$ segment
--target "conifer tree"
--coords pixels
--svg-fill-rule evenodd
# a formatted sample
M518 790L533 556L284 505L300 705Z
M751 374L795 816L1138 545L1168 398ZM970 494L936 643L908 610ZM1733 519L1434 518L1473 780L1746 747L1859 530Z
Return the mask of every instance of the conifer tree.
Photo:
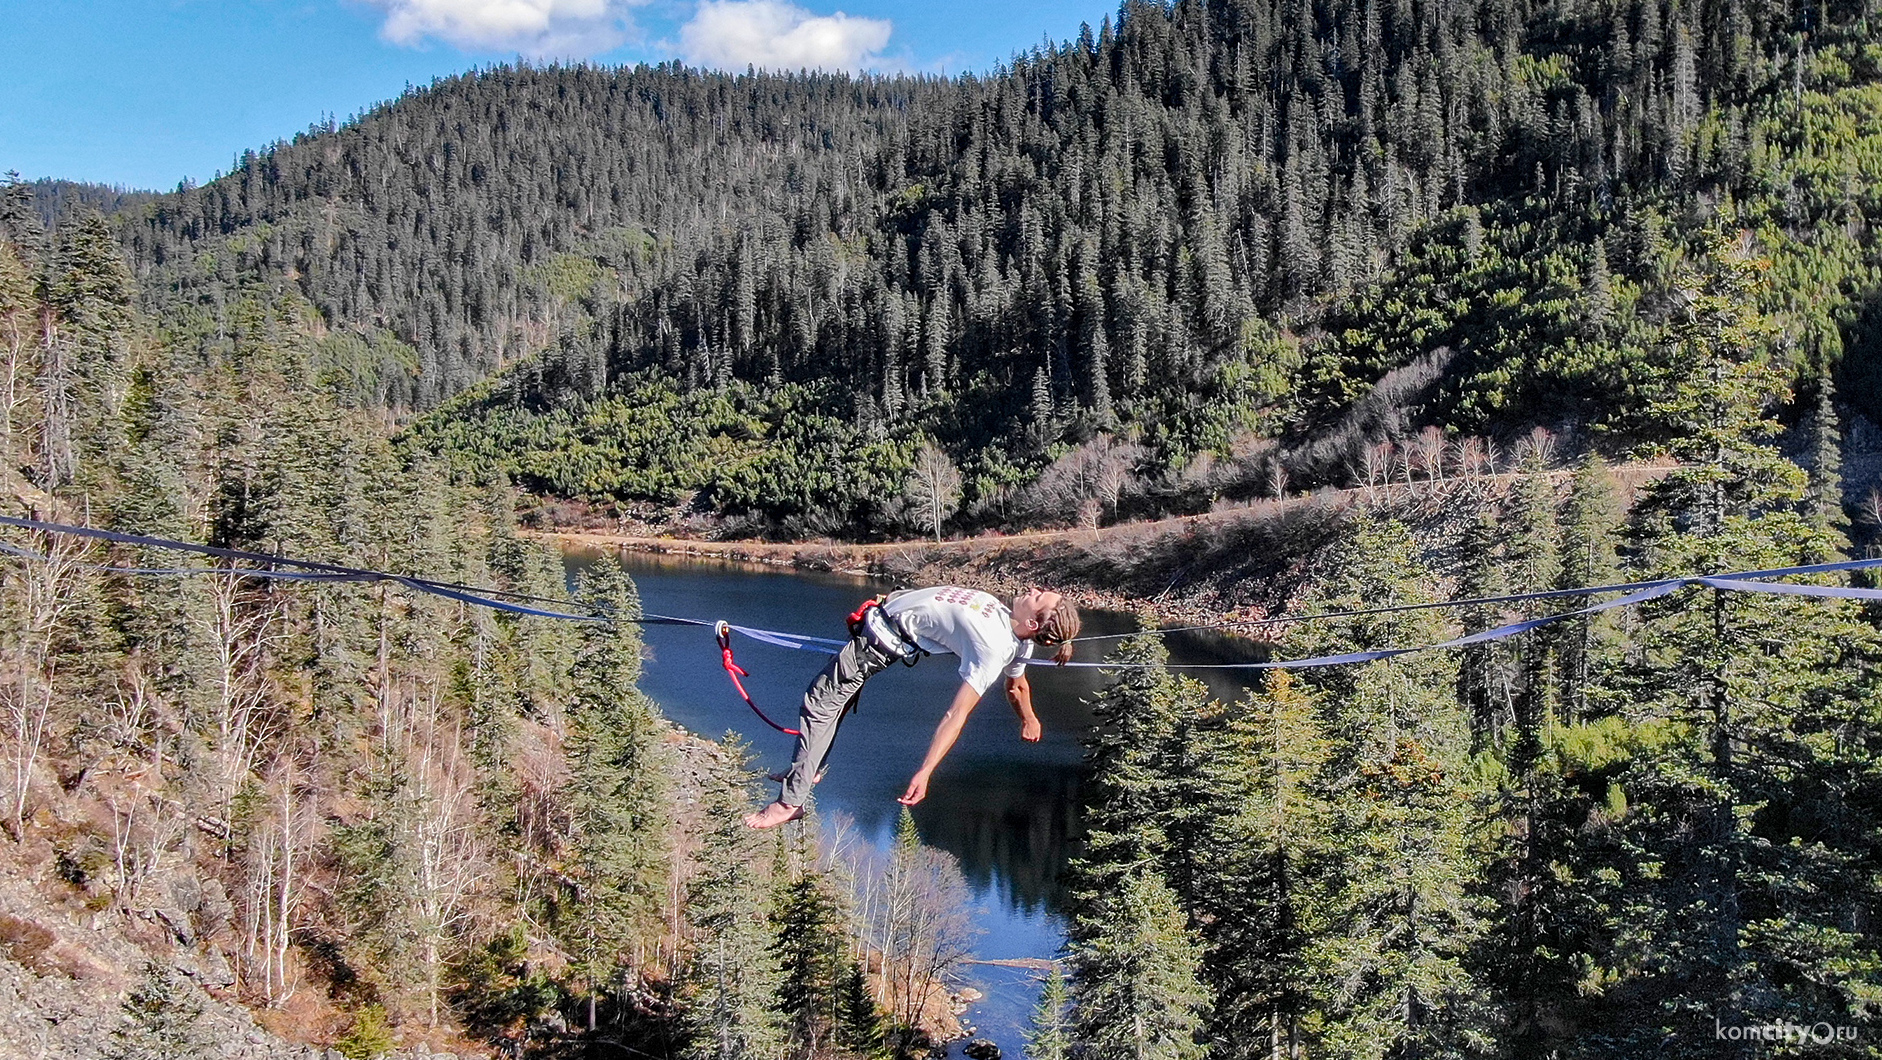
M122 1005L123 1022L113 1030L102 1054L105 1060L171 1060L176 1057L200 1055L213 1046L203 1023L204 1013L200 994L187 978L169 966L152 963L146 967L142 980L125 998Z
M1583 283L1586 294L1586 330L1590 338L1600 339L1612 329L1616 309L1605 238L1597 238L1592 245L1589 262Z
M1877 961L1874 943L1846 930L1846 910L1806 895L1841 891L1850 852L1840 842L1820 843L1808 822L1825 811L1817 770L1844 753L1816 749L1826 730L1869 729L1870 719L1828 721L1818 704L1868 686L1874 675L1875 631L1837 602L1801 610L1782 597L1710 591L1683 594L1646 610L1637 650L1645 664L1628 681L1641 747L1618 778L1628 806L1615 870L1624 883L1608 924L1615 952L1606 966L1626 984L1610 991L1626 1018L1638 1021L1637 1039L1671 1035L1691 1056L1704 1052L1685 1025L1694 1019L1739 1019L1748 1010L1850 1013L1860 990L1841 973L1795 978L1795 957L1779 934L1815 937L1813 960L1852 970ZM1771 567L1819 561L1836 550L1836 538L1804 514L1807 475L1769 443L1777 432L1770 410L1784 394L1782 378L1765 359L1771 324L1756 308L1762 266L1743 245L1720 240L1688 279L1691 309L1671 330L1691 371L1676 376L1654 410L1682 427L1668 443L1684 464L1655 487L1636 515L1635 531L1656 573ZM1800 893L1792 883L1815 880Z
M94 212L62 232L49 262L44 288L48 320L43 332L39 385L39 410L42 418L40 464L43 487L55 490L76 481L84 472L104 471L91 460L109 461L119 450L116 399L127 354L128 335L134 317L132 280L112 233L101 216Z
M572 696L568 706L573 901L560 927L586 982L589 1023L593 1030L598 995L621 975L638 976L632 962L636 944L657 922L668 873L670 781L657 710L638 688L640 642L633 621L641 613L634 584L611 557L605 557L584 573L576 597L591 611L607 620L586 625L571 682Z
M1557 585L1560 545L1555 505L1555 490L1538 448L1532 446L1521 470L1508 515L1503 550L1509 568L1508 585L1516 593L1547 591ZM1554 680L1553 644L1549 637L1524 637L1513 647L1521 686L1514 703L1515 738L1510 749L1510 767L1519 777L1528 773L1541 753L1542 740L1554 721L1549 716ZM1554 601L1529 601L1520 612L1523 619L1539 618Z
M1590 454L1577 469L1564 510L1557 589L1569 589L1615 583L1618 577L1617 533L1621 520L1621 503L1612 473L1599 454ZM1602 668L1612 664L1620 646L1619 619L1610 612L1564 621L1555 635L1558 664L1557 714L1563 723L1572 724L1609 711L1600 693ZM1590 603L1585 597L1569 597L1556 604L1565 610Z
M861 961L845 958L842 976L837 985L835 1003L837 1012L833 1038L837 1046L867 1060L874 1060L884 1055L884 1019L882 1011L870 989L867 975Z
M1472 845L1473 815L1466 726L1446 690L1455 684L1454 660L1437 653L1419 653L1398 660L1312 671L1329 751L1319 786L1329 810L1321 830L1328 844L1304 890L1301 913L1311 936L1304 958L1320 1023L1320 1047L1341 1056L1458 1050L1479 1043L1478 987L1466 958L1485 925L1483 903L1468 887L1478 870ZM1404 525L1359 519L1337 549L1310 609L1332 611L1423 600L1428 582ZM1337 643L1343 651L1427 643L1443 638L1432 612L1416 611L1325 622L1298 649L1319 655Z
M1469 645L1459 651L1457 695L1470 725L1473 750L1503 751L1510 726L1514 724L1514 688L1516 676L1507 644L1496 641ZM1499 523L1487 510L1479 516L1459 543L1465 561L1457 592L1462 599L1478 599L1507 594ZM1495 605L1476 605L1459 609L1465 633L1483 632L1499 624L1499 613Z
M1065 974L1059 963L1054 962L1049 970L1032 1017L1024 1054L1031 1060L1071 1060L1075 1044L1070 1016L1070 995Z
M1228 723L1225 709L1210 697L1207 687L1193 678L1167 674L1156 696L1169 720L1169 732L1146 763L1165 780L1160 786L1166 802L1157 825L1166 842L1161 862L1165 878L1193 918L1200 914L1206 862L1212 852L1217 822L1237 809L1236 793L1252 764L1218 733Z
M17 454L31 451L31 431L37 420L33 406L37 368L33 336L39 304L32 278L14 243L0 241L0 465L8 476L15 474Z
M847 966L847 941L842 907L830 884L816 867L814 852L805 848L807 828L800 830L799 846L775 882L773 950L780 973L776 1005L789 1022L795 1047L805 1056L814 1055L833 1038L842 1015L840 993Z
M693 1060L782 1060L789 1041L785 1016L777 1007L782 978L772 946L769 888L758 868L765 838L743 825L743 814L751 803L756 776L749 770L749 750L734 734L728 733L705 781L702 810L708 825L685 896L684 913L690 932L690 951L680 988L687 1007L681 1020L688 1042L685 1055Z
M1205 1050L1196 1040L1209 1004L1208 992L1197 975L1201 952L1174 894L1153 866L1126 871L1113 890L1084 905L1074 922L1071 945L1073 1032L1082 1056L1094 1060L1200 1060Z
M1809 437L1812 447L1807 512L1818 525L1831 526L1843 524L1841 433L1838 426L1833 371L1820 367L1817 382L1817 393L1809 424Z
M1092 705L1099 722L1090 738L1088 754L1093 780L1086 821L1085 853L1075 870L1080 892L1095 897L1114 888L1123 877L1140 869L1163 864L1171 849L1167 827L1173 806L1171 790L1178 778L1167 769L1169 752L1179 725L1173 681L1166 668L1167 651L1154 635L1126 639L1111 659L1131 668L1119 670Z
M1202 750L1204 759L1222 761L1219 813L1205 837L1194 916L1205 948L1202 972L1216 999L1206 1024L1212 1057L1295 1056L1304 1044L1301 1021L1307 1014L1304 955L1303 888L1326 838L1320 833L1328 811L1319 794L1328 747L1320 731L1316 705L1291 672L1271 670L1263 689L1226 711L1227 723Z
M0 175L0 239L11 243L22 256L30 259L37 258L44 249L45 230L34 200L32 185L21 179L16 169Z

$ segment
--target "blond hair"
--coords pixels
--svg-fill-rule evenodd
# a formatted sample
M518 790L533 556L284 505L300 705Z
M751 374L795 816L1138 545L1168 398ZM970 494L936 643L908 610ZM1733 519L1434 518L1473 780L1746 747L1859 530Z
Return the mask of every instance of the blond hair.
M1081 622L1077 608L1068 597L1062 596L1051 612L1044 617L1033 639L1037 644L1049 647L1058 646L1052 661L1062 665L1072 660L1073 654L1073 641L1080 630Z

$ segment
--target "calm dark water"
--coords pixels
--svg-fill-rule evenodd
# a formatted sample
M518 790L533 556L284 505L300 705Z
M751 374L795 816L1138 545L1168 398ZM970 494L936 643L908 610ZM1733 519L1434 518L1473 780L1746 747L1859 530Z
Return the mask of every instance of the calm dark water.
M1063 871L1080 831L1081 786L1086 777L1081 740L1093 722L1087 699L1104 681L1097 669L1034 667L1028 672L1045 737L1035 745L1019 740L1019 724L996 683L972 717L914 814L925 842L955 854L973 891L982 934L975 948L980 959L1058 956L1065 939ZM900 810L898 799L959 683L953 658L935 656L912 668L895 667L869 681L858 711L841 726L828 775L815 792L820 812L847 814L863 836L887 848ZM850 576L774 571L718 561L630 554L621 557L650 612L826 637L844 636L843 619L862 599L895 586ZM741 733L767 770L783 770L789 763L793 740L770 729L735 695L719 664L719 653L709 628L652 625L642 631L648 654L641 686L671 718L704 737ZM792 726L803 689L826 657L734 637L734 647L753 698L779 723ZM969 980L987 996L966 1017L978 1032L1017 1058L1039 987L1033 972L993 966L969 966ZM1216 662L1250 657L1239 642L1172 637L1172 662ZM1127 632L1137 628L1130 616L1086 612L1084 635ZM1210 673L1210 685L1220 697L1237 698L1242 686ZM570 553L571 574L593 561L593 554ZM1080 657L1096 660L1100 652L1088 648Z

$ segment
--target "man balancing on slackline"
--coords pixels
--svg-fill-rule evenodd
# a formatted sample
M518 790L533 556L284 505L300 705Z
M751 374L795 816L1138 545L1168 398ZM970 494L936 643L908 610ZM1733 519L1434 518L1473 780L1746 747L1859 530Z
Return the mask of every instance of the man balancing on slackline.
M932 773L951 748L975 706L998 675L1004 672L1006 696L1021 721L1021 738L1032 743L1041 739L1042 727L1033 710L1024 664L1036 644L1056 648L1055 662L1068 663L1081 622L1076 608L1059 593L1029 589L1014 598L1010 608L985 592L945 586L899 592L866 603L850 617L851 638L806 690L801 707L794 757L778 800L744 819L751 828L770 828L800 817L813 784L821 775L842 716L853 707L867 679L898 661L911 664L925 654L953 653L960 658L961 686L937 728L925 758L899 801L908 806L923 801Z

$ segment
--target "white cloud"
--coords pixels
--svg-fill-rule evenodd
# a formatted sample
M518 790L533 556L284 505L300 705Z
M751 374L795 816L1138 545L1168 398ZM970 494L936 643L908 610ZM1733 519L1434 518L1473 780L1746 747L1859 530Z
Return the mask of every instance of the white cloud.
M434 38L465 49L514 51L533 58L586 58L609 50L624 42L629 34L625 11L633 0L373 0L388 11L382 34L388 40L401 45L415 45Z
M848 16L841 12L821 17L784 0L702 0L693 18L679 30L682 55L696 65L742 71L748 65L776 71L790 71L806 68L837 70L871 67L882 64L881 52L892 32L891 21Z

